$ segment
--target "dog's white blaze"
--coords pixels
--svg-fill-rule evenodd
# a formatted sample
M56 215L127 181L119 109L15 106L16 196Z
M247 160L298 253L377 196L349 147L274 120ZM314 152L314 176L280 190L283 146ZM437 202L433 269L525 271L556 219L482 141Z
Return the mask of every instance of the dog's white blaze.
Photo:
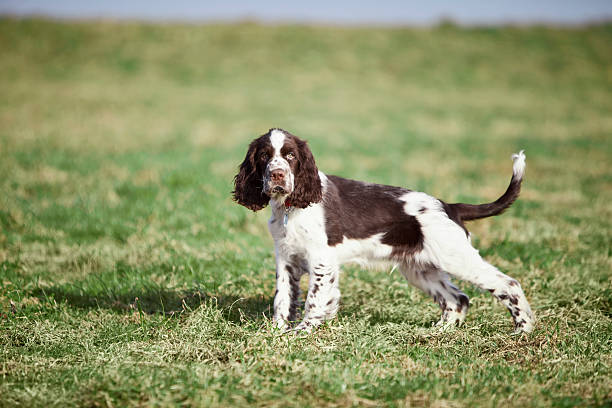
M285 138L285 137L284 133L276 129L271 131L270 136L270 140L271 144L274 149L274 157L280 157L281 155L281 150L284 144Z
M281 150L283 146L285 141L285 137L284 133L278 130L272 130L270 134L270 140L271 144L274 149L274 155L267 166L269 171L280 169L288 173L290 168L288 161L281 156ZM293 186L293 173L290 177L291 187Z
M287 176L285 187L289 192L293 191L295 184L295 176L290 170L289 162L281 155L281 150L284 144L286 136L282 131L275 129L270 132L270 142L274 150L274 154L267 166L267 174L274 170L282 170Z

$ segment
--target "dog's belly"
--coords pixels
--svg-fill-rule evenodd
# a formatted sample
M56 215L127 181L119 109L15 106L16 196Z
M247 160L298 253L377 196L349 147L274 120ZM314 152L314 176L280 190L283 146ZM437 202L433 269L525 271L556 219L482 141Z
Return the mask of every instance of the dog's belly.
M342 242L336 245L336 251L339 264L352 263L357 263L361 265L366 265L377 264L381 262L389 261L393 249L392 246L381 243L383 232L363 239L351 239L344 237Z

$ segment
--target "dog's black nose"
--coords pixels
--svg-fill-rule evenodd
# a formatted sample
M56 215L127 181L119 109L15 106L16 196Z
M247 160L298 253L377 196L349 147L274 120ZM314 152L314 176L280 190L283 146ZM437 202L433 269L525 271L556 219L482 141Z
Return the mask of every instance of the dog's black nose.
M270 173L270 177L272 181L276 183L283 182L284 180L284 172L281 170L274 170Z

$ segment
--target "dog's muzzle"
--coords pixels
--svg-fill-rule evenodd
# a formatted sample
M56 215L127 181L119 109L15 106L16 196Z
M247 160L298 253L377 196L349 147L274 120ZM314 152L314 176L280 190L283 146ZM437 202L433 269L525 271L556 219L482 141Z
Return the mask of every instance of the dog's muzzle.
M291 193L291 180L289 179L288 172L282 169L274 169L266 173L264 180L264 192L269 195L283 195Z

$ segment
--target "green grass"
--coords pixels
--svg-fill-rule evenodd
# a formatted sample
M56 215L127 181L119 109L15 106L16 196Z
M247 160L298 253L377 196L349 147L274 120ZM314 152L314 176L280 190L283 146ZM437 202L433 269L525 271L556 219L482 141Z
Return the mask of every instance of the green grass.
M8 406L399 406L612 406L612 220L612 25L567 29L538 27L460 28L449 25L418 29L349 28L294 26L79 23L0 19L0 406ZM322 171L422 190L449 201L483 202L497 197L506 187L511 169L510 154L523 147L527 155L527 174L521 199L503 216L469 224L475 243L488 260L521 282L538 318L535 332L513 338L510 316L490 295L462 283L473 304L464 327L444 334L431 327L439 315L436 305L394 273L345 267L340 315L307 338L282 337L270 331L274 275L273 245L266 229L267 211L255 214L231 202L232 179L250 140L277 125L309 140Z

